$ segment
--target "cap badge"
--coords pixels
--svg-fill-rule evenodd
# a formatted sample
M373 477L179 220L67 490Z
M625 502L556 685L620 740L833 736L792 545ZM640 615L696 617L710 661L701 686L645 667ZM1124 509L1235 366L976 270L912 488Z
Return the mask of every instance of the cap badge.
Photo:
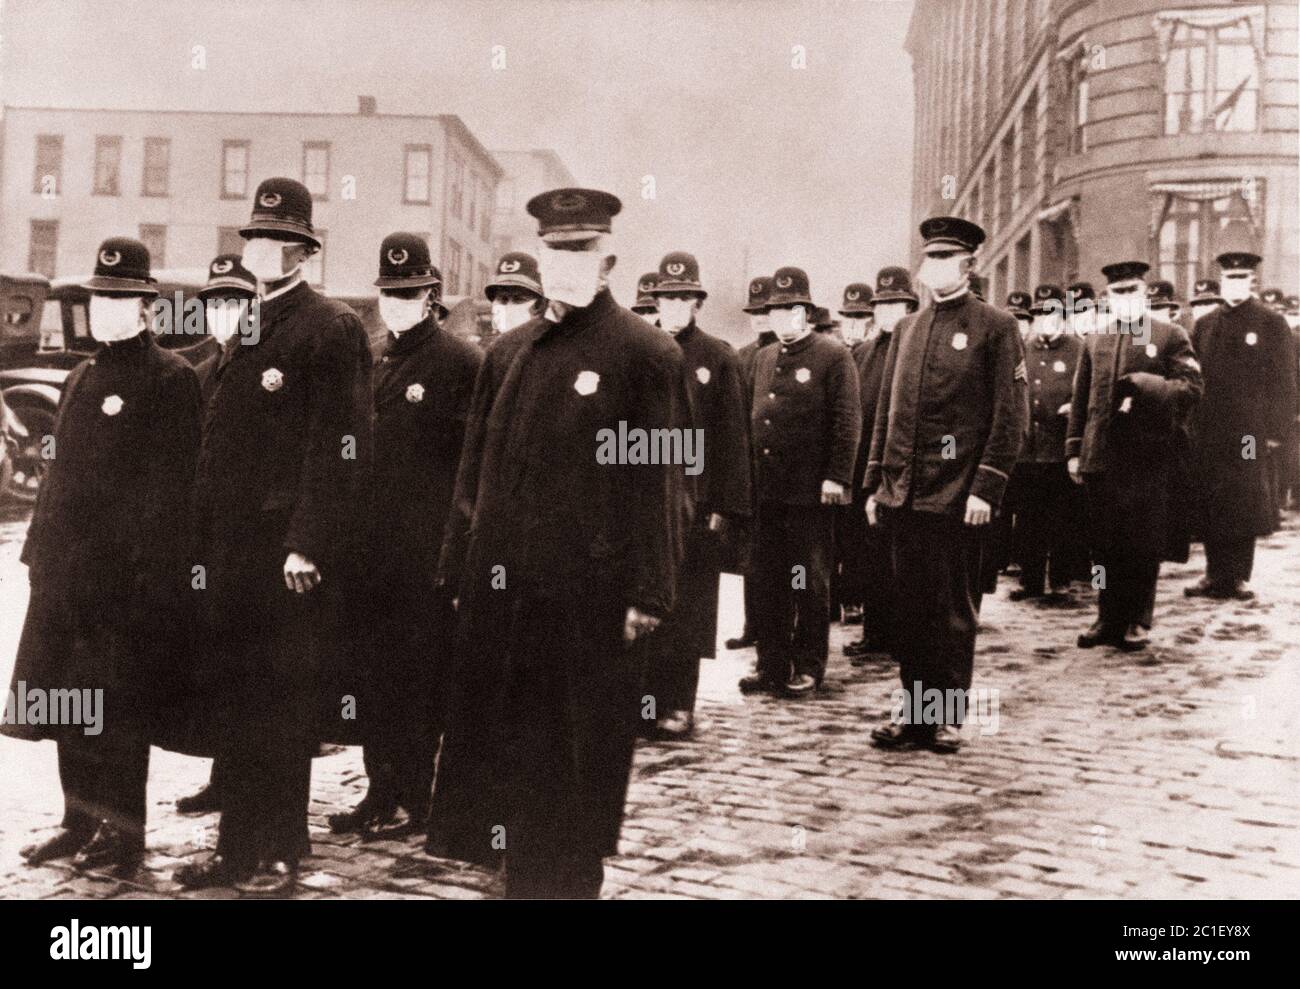
M931 227L936 232L942 232L946 230L948 225L946 220L942 219L937 219L932 222Z
M499 273L507 274L517 272L521 267L520 261L516 260L503 260L500 264L499 269Z
M953 335L951 342L952 349L959 351L964 350L967 346L968 340L967 335L963 332L958 332Z
M762 290L762 283L756 280L750 283L749 290L749 294L752 296L760 295Z
M1043 299L1047 298L1050 294L1048 289L1045 287L1040 287L1038 291L1038 298Z
M599 385L600 375L596 372L588 370L584 370L579 373L576 379L573 387L580 395L587 396L595 393Z
M1195 291L1199 292L1203 292L1208 290L1208 283L1204 281L1198 281L1195 285Z
M388 261L395 266L400 266L406 263L409 258L409 253L406 249L394 248L390 248L387 254Z
M229 273L233 267L233 261L228 259L214 261L211 267L211 273L217 275L223 275Z
M587 203L586 197L578 193L561 193L551 197L551 207L558 212L569 213L579 211L586 207Z
M418 383L413 383L406 389L405 396L406 400L410 403L418 403L422 401L424 396L424 389L422 385Z
M101 250L98 256L100 262L103 266L108 267L116 266L121 260L121 255L119 251L111 250Z
M101 411L106 415L111 416L115 416L120 413L124 405L123 399L118 394L112 394L105 397L101 406Z
M707 385L711 379L711 371L706 367L701 366L696 369L696 376L701 385Z
M262 375L261 380L262 387L269 392L273 392L277 391L282 387L284 379L282 372L273 367L265 370Z
M860 296L860 292L855 289L846 291L846 298L851 301L857 300Z
M793 283L793 278L787 275L776 279L776 283L777 287L784 289L790 288Z
M650 281L645 281L639 284L639 289L641 293L648 293L655 287L655 283Z
M274 209L280 205L282 201L282 196L278 193L269 191L262 194L258 200L258 204L263 207L270 209Z
M893 275L885 275L880 278L880 284L882 288L888 288L892 286L893 282Z
M680 276L684 273L685 269L684 263L678 262L674 262L666 265L666 272L671 275L675 276Z

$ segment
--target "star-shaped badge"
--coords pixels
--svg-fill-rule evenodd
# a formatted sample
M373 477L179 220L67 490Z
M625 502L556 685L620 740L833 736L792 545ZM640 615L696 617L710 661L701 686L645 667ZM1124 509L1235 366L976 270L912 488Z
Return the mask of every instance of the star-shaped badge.
M101 405L101 410L105 415L112 416L118 415L122 409L124 405L123 399L117 394L112 394L105 397Z
M595 371L585 370L580 372L575 381L573 387L580 395L587 396L595 393L598 387L600 379L600 375Z
M413 383L406 389L405 396L407 401L411 403L418 403L422 401L424 396L424 389L422 385L418 383Z

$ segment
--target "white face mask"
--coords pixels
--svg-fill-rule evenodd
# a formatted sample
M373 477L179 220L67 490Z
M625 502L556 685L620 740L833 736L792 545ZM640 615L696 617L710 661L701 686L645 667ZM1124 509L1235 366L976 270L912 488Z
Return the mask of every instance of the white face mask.
M1131 323L1140 321L1148 312L1148 302L1144 291L1138 291L1109 296L1109 305L1110 311L1119 322Z
M1218 308L1218 304L1211 303L1207 304L1192 305L1191 309L1193 320L1198 320Z
M1043 314L1035 315L1033 321L1033 330L1035 334L1047 337L1054 337L1060 334L1063 328L1061 316L1057 311Z
M841 329L845 340L851 343L865 339L868 323L868 319L864 317L844 317Z
M658 307L659 323L661 328L672 334L677 333L689 326L694 316L696 303L690 299L676 299L660 296L658 300Z
M205 309L206 324L210 333L219 344L224 345L240 331L248 303L241 300L216 300L207 302Z
M242 256L242 265L262 283L274 282L289 277L296 270L296 266L288 272L284 271L283 253L288 243L270 238L254 237L245 241Z
M1249 274L1233 275L1225 273L1221 280L1221 294L1227 304L1234 305L1244 301L1251 296L1251 285L1252 279Z
M386 327L395 335L399 335L418 323L424 318L427 305L427 296L421 296L414 299L405 299L381 293L379 297L379 313Z
M588 307L600 288L601 270L605 257L604 252L597 250L558 250L543 243L539 252L539 269L547 298L578 308Z
M796 306L792 308L781 308L769 310L769 327L781 343L788 344L798 340L811 332L805 307L801 306Z
M508 304L500 302L493 302L491 310L491 321L494 331L500 333L507 332L521 325L531 319L533 314L531 303L516 303Z
M91 335L96 341L108 343L129 339L139 334L144 328L141 298L91 295L89 302L89 315Z
M1294 330L1300 326L1300 315L1292 314L1285 314L1284 317L1289 327Z
M769 318L767 312L761 313L753 313L749 314L749 323L751 331L757 336L769 331Z
M949 294L961 287L965 280L964 263L967 255L959 254L943 258L928 256L923 259L917 273L917 280L928 287L931 291L940 294Z
M1070 320L1070 326L1073 332L1079 335L1085 335L1092 332L1095 327L1095 311L1091 309L1081 310L1071 315Z
M907 302L888 302L884 303L876 303L873 309L875 326L883 333L890 333L900 320L907 314L908 306Z

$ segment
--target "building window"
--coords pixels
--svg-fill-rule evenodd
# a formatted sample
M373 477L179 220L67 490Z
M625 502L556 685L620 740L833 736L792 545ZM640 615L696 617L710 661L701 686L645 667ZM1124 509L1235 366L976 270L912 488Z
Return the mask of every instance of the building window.
M163 197L168 196L170 151L170 139L151 137L144 140L144 161L142 177L142 196Z
M489 189L485 186L483 192L483 205L481 211L480 234L482 240L486 243L491 243L491 223L492 211L491 204L495 198Z
M476 177L471 173L467 179L468 205L467 204L466 223L468 228L472 231L476 229L477 217L477 207L478 199L477 195L478 183Z
M1248 245L1258 251L1263 220L1263 179L1157 183L1152 188L1152 210L1153 248L1161 278L1173 282L1179 294L1185 296L1197 278L1212 270L1215 257L1223 251Z
M303 267L303 277L308 284L319 287L324 285L325 275L325 257L327 245L327 231L320 229L315 229L315 235L320 240L321 248L307 259Z
M1068 62L1067 97L1068 104L1066 108L1068 127L1066 146L1067 154L1081 154L1087 151L1086 126L1088 119L1089 84L1088 73L1092 56L1086 44L1078 56Z
M446 248L444 260L444 295L460 295L461 247L455 240L448 238L446 242Z
M453 155L449 178L449 205L451 215L458 219L462 217L464 201L465 164L459 157Z
M1013 212L1013 188L1014 146L1015 142L1013 130L1008 130L1001 143L998 163L997 204L997 214L1002 225L1008 223Z
M426 204L430 203L432 149L427 145L406 145L404 153L404 183L403 202L411 204Z
M242 255L244 240L237 227L219 227L216 255L227 254Z
M1034 198L1037 170L1037 139L1038 127L1037 92L1030 93L1022 113L1020 124L1020 148L1018 186L1016 200L1017 205Z
M158 269L166 267L166 226L157 224L140 224L139 229L139 238L149 252L151 268Z
M1254 131L1258 129L1260 60L1255 32L1262 31L1262 21L1257 28L1250 15L1240 12L1218 13L1210 10L1198 17L1189 12L1186 20L1158 19L1160 50L1165 72L1165 133L1170 135L1219 131Z
M101 135L96 137L93 195L116 196L120 194L120 169L122 140L120 136L107 136Z
M30 226L29 254L27 267L29 271L41 274L50 279L55 278L59 221L49 220L32 220Z
M49 197L58 196L61 192L61 176L63 152L63 137L59 135L37 135L36 142L35 165L33 184L33 192Z
M222 157L222 174L221 197L228 199L242 199L248 196L248 187L250 146L247 140L224 140L223 144Z
M302 180L314 199L323 200L328 198L330 154L330 144L326 142L313 141L303 143Z
M995 229L998 223L997 203L996 164L996 159L991 156L984 168L982 183L982 207L983 211L981 225L990 233Z

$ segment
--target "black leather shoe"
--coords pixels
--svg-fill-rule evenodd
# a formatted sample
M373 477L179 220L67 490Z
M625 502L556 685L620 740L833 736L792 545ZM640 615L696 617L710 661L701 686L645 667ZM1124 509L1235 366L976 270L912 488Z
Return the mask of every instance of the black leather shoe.
M782 686L782 692L785 696L793 698L802 698L810 695L818 688L819 683L813 676L806 674L794 674L788 682Z
M296 885L297 873L297 864L282 860L272 860L261 864L252 875L234 884L234 888L243 896L251 898L276 898L292 895Z
M667 716L658 720L656 731L656 736L661 739L671 741L688 739L694 732L694 720L692 712L683 710L669 711Z
M198 862L188 864L177 869L172 878L183 887L192 890L232 886L250 875L252 870L236 868L221 854L213 853Z
M852 657L859 656L871 651L869 644L863 637L845 644L842 649L843 654L847 657Z
M374 823L361 832L361 838L363 842L400 839L424 830L427 824L427 814L414 814L398 805L383 822Z
M386 802L382 805L367 794L353 810L329 815L326 820L332 834L364 833L386 825L392 822L396 808L395 803Z
M1227 590L1227 597L1240 601L1248 601L1255 599L1255 594L1244 586L1244 582L1238 581L1233 584Z
M1145 629L1139 624L1129 624L1123 635L1116 643L1121 650L1128 651L1139 651L1149 646L1149 639Z
M77 870L112 870L115 874L124 875L134 872L143 861L144 845L144 834L126 832L105 821L100 826L91 839L74 856L71 864Z
M1183 592L1184 596L1189 598L1201 596L1212 597L1217 596L1218 589L1216 584L1207 577L1204 577L1194 584L1184 587Z
M58 832L44 841L31 844L22 848L19 854L29 865L37 866L49 861L65 858L75 855L87 842L91 836L83 830L61 828Z
M1041 598L1045 595L1041 589L1034 589L1021 587L1010 591L1008 596L1011 601L1023 601L1037 598Z
M846 606L843 611L842 623L846 625L861 625L863 618L862 607Z
M1092 648L1098 645L1117 643L1118 637L1115 630L1108 626L1098 619L1083 633L1078 636L1077 645L1081 648Z
M742 694L767 693L775 693L783 686L777 681L765 675L754 673L741 678L738 683L739 688Z
M220 799L216 789L210 783L195 793L177 800L176 806L178 813L189 815L194 814L206 814L221 811L221 805Z
M741 636L727 639L724 644L726 649L731 650L738 650L753 647L756 643L756 639L751 635L746 634Z
M949 754L956 753L964 743L962 737L954 727L947 725L937 725L925 745L931 751L942 754Z
M907 724L890 723L873 729L870 734L871 744L878 748L894 750L912 750L923 747L929 734L924 727Z

